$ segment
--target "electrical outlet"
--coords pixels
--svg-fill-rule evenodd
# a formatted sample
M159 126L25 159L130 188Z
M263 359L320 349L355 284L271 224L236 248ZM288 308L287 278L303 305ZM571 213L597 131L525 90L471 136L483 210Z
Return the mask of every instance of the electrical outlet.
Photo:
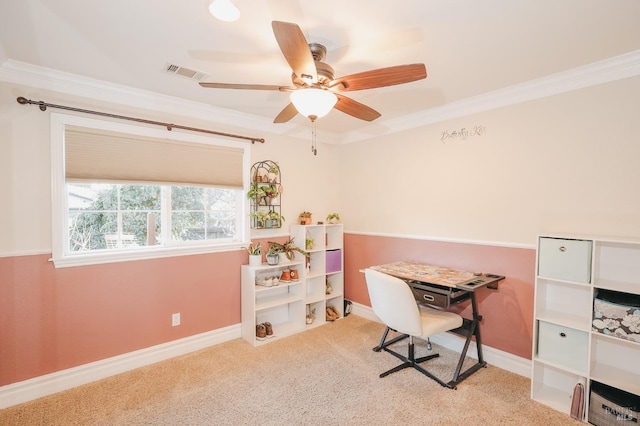
M175 313L173 314L172 315L172 326L179 326L181 321L180 314L181 313Z

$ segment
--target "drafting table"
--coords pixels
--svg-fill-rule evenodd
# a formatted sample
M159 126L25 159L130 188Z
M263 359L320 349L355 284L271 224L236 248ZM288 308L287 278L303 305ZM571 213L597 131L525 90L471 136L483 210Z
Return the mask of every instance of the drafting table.
M453 376L450 382L437 381L443 386L454 389L460 382L479 369L486 366L483 356L479 323L483 319L478 311L475 293L477 289L488 287L497 290L499 281L503 280L504 276L477 273L444 267L413 261L403 261L369 267L370 268L402 279L410 286L418 303L425 304L432 307L445 308L469 299L472 307L472 319L463 318L463 325L459 328L451 331L466 338L465 343ZM478 359L476 363L465 370L461 371L468 349L473 337L475 337ZM388 326L384 332L379 345L375 347L373 351L379 351L383 348L409 336L402 335L386 341L389 330Z

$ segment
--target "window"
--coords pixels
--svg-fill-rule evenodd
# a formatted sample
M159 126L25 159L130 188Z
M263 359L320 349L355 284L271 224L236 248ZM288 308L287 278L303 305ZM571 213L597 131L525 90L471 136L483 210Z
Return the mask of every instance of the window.
M199 241L212 242L231 241L235 238L236 232L238 191L218 188L162 186L156 185L89 184L67 183L68 226L69 252L75 253L109 249L126 249L138 247L151 247L172 246Z
M245 143L222 141L216 138L178 133L167 134L167 130L153 129L60 114L52 114L52 176L53 260L57 267L108 262L236 249L246 244L248 233L247 212L244 183L248 161L248 147Z

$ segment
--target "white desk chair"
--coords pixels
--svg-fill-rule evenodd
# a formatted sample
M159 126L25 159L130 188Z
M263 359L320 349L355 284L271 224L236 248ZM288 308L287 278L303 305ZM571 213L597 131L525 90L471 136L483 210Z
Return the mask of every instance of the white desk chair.
M402 360L402 364L381 374L381 378L405 368L412 367L444 386L448 385L420 366L420 363L439 356L438 353L415 359L413 337L426 339L436 334L461 327L463 323L462 317L454 313L425 307L419 308L410 287L401 279L370 269L365 269L365 276L373 311L388 328L407 335L409 339L408 350L408 356L404 356L390 349L384 344L381 348Z

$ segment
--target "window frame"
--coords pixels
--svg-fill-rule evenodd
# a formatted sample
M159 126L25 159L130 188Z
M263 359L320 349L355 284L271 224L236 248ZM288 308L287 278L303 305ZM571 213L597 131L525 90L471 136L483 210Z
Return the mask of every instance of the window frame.
M238 250L248 245L250 232L248 216L249 207L246 197L242 197L238 211L240 216L237 239L231 242L217 243L200 241L168 247L139 247L129 250L71 253L68 244L68 211L65 170L64 166L65 150L64 142L66 125L69 125L130 134L136 136L143 136L202 144L237 148L243 151L242 158L243 194L248 191L248 176L250 168L250 144L246 142L231 141L211 136L141 126L59 113L51 113L51 206L52 236L52 261L56 268L119 262Z

